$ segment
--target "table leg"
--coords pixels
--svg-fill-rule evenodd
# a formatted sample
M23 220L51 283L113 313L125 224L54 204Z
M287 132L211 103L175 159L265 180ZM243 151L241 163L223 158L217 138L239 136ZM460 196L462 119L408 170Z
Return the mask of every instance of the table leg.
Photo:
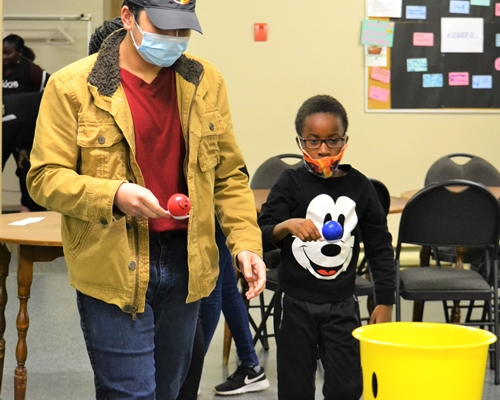
M6 279L8 275L9 270L9 266L11 258L11 253L4 244L0 244L0 394L1 392L2 382L4 366L5 354L5 342L4 335L6 327L5 310L8 298L7 294L6 285Z
M26 339L29 326L29 318L27 304L30 297L30 293L33 276L33 267L35 248L21 245L19 252L18 277L18 297L20 302L20 306L16 322L18 333L18 340L16 348L16 352L17 366L14 373L15 400L25 400L27 380L27 371L25 367L25 363L27 358L27 344Z

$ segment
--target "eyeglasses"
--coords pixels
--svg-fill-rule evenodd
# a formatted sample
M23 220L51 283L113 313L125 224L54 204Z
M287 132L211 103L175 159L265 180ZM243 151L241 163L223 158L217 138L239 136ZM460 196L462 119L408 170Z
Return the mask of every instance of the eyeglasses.
M304 144L305 148L310 149L319 149L324 142L329 149L338 149L343 147L346 141L345 137L340 138L322 139L305 139L299 136L299 138Z

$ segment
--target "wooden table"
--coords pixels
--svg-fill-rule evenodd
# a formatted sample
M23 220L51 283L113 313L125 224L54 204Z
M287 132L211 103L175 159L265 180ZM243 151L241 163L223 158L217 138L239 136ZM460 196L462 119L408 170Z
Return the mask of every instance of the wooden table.
M2 381L5 353L5 342L4 335L6 326L5 309L7 301L6 280L9 270L9 265L11 258L11 251L18 255L17 277L18 281L18 296L20 303L16 324L18 333L18 339L16 350L17 367L14 372L14 400L25 400L27 377L27 370L25 366L28 352L26 338L29 326L29 317L27 307L33 276L33 262L49 262L63 255L61 236L61 215L54 212L34 212L30 213L17 213L0 215L0 256L0 391ZM14 226L8 224L30 217L44 217L43 221L23 226ZM9 250L5 244L9 244Z
M266 200L270 191L269 189L252 189L255 200L255 206L258 214L260 211L262 205ZM401 213L403 209L406 204L408 199L403 198L399 197L391 196L391 200L390 205L389 214Z

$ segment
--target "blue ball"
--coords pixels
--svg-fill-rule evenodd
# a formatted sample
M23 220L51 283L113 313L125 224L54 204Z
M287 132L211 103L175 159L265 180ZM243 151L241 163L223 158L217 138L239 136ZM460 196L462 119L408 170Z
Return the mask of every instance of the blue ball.
M343 229L341 225L336 221L333 220L329 221L323 226L322 231L323 237L328 241L337 241L342 238L343 234Z

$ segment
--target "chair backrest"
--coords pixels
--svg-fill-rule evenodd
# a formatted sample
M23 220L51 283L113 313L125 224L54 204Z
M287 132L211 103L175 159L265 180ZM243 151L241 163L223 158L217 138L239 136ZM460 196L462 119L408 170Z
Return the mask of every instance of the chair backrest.
M386 186L380 181L376 179L370 178L371 183L372 183L375 188L378 197L381 204L386 215L389 213L390 205L390 194Z
M500 172L492 164L480 157L469 154L461 153L455 153L442 157L433 163L427 172L425 179L425 187L432 183L455 179L464 179L480 183L486 186L500 186ZM455 162L462 157L468 159L464 164Z
M465 246L493 246L495 254L499 243L500 231L500 204L493 194L484 186L475 182L464 180L451 180L430 185L421 190L408 201L401 215L396 253L396 257L398 260L402 243L430 246Z
M271 157L259 166L251 179L250 187L253 189L270 189L278 176L281 172L289 168L296 168L304 163L302 155L294 154L282 154ZM292 165L284 160L290 159L295 162ZM300 161L296 161L298 158Z

